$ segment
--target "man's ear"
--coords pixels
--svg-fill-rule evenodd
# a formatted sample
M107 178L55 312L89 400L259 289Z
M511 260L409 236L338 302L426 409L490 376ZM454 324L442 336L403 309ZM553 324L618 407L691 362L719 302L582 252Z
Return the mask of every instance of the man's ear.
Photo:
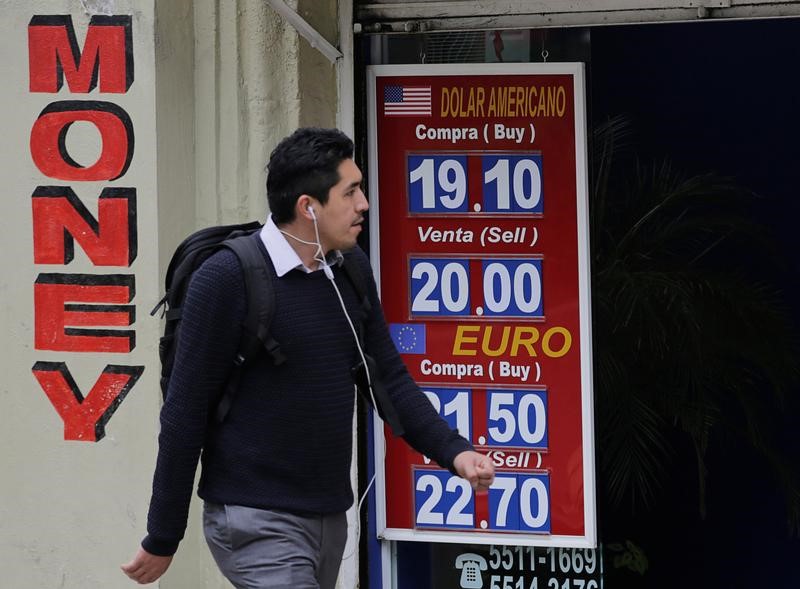
M312 213L308 210L313 208L316 201L310 195L303 194L297 199L295 207L295 213L296 217L301 217L312 221Z

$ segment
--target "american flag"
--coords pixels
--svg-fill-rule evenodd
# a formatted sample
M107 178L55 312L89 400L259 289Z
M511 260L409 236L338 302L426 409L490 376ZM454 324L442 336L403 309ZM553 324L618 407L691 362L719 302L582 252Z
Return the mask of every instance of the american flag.
M422 115L431 116L432 112L431 93L431 86L395 86L386 86L384 89L384 113L388 116L415 115Z

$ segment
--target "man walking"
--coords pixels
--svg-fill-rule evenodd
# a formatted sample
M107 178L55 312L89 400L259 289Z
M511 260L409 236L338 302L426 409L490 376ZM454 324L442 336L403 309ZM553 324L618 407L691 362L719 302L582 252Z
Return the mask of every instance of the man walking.
M198 494L204 501L204 533L220 570L237 588L331 588L335 585L347 533L345 512L354 502L349 473L351 459L354 385L351 369L364 357L353 326L362 325L364 347L375 360L382 383L400 420L407 443L466 480L477 490L486 490L494 479L493 463L447 426L409 376L387 330L367 257L355 246L369 205L361 188L362 174L353 160L353 142L338 130L305 128L284 139L272 153L268 166L267 191L271 215L258 236L265 262L274 274L275 313L269 328L287 360L278 366L266 359L247 365L225 421L216 424L212 417L234 363L246 313L247 300L241 266L235 254L222 248L195 272L183 306L182 327L161 420L158 455L145 540L123 571L138 583L152 583L166 571L184 534L197 462L203 462ZM344 250L368 280L368 303L365 307L341 266Z

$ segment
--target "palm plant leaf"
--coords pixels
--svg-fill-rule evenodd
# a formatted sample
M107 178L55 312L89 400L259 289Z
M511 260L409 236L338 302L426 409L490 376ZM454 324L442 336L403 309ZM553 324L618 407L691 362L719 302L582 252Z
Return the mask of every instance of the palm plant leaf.
M703 514L705 501L706 452L717 430L739 433L764 455L783 485L794 525L800 521L800 489L797 485L797 467L787 463L771 440L770 414L785 401L784 393L796 379L797 338L780 291L769 283L764 261L776 259L767 231L752 218L759 197L728 179L709 174L683 177L667 162L645 165L619 151L631 135L626 120L617 117L598 127L593 138L594 192L591 205L592 264L599 464L606 483L605 491L612 504L647 505L652 502L673 458L667 439L681 434L693 450L698 476L698 506Z

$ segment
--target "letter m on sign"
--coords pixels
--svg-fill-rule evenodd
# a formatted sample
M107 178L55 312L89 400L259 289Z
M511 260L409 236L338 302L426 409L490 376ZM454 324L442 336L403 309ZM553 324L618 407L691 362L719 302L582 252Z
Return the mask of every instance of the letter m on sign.
M37 16L31 19L28 29L30 92L56 93L61 89L65 76L71 93L88 93L96 87L99 79L99 90L103 93L126 93L133 81L132 25L130 16L93 16L90 21L82 52L79 47L70 15Z

